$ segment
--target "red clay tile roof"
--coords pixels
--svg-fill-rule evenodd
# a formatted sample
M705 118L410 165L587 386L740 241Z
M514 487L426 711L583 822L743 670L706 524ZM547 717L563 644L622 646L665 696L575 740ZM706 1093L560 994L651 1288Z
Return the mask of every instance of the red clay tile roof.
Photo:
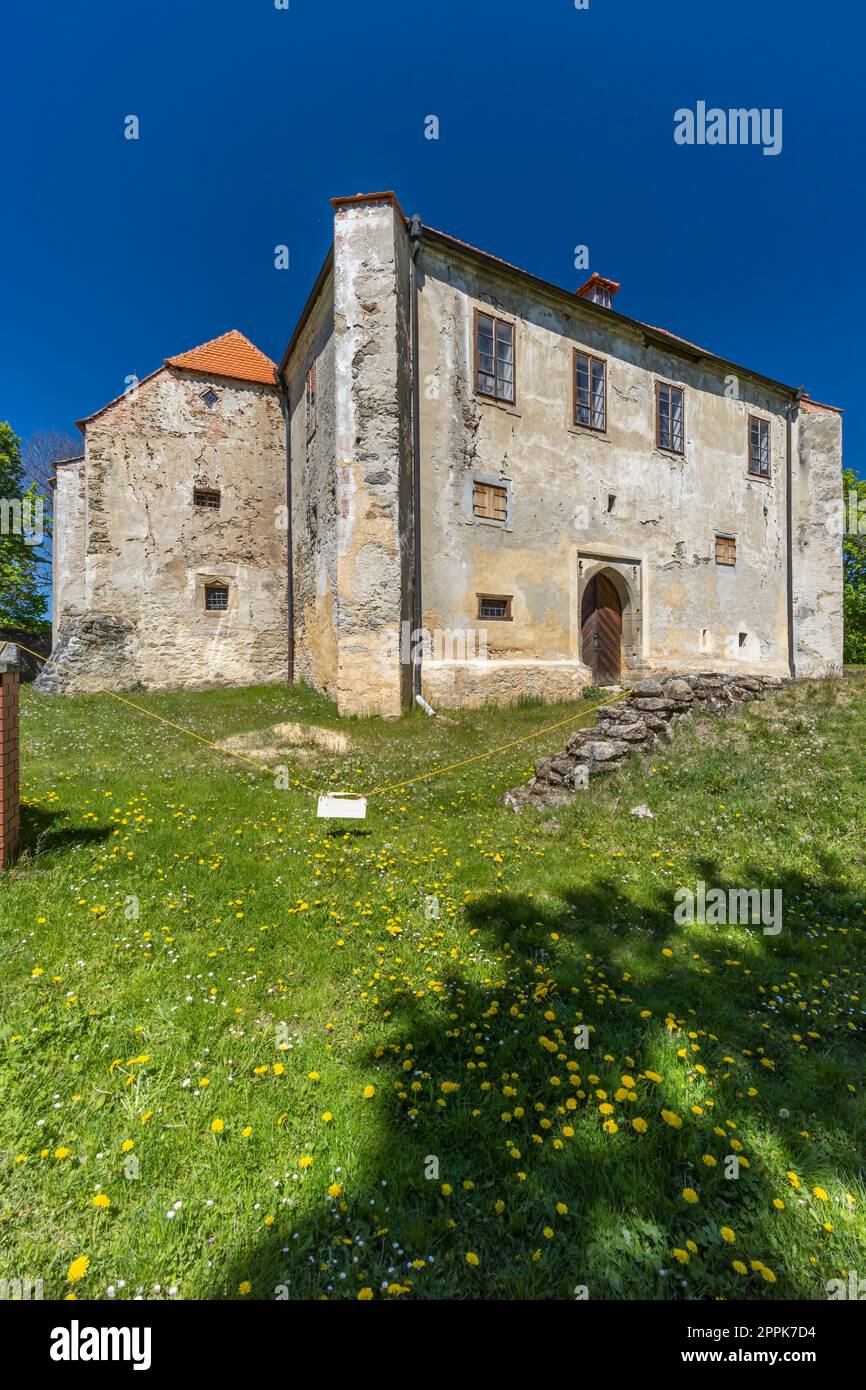
M818 402L806 395L800 400L800 408L807 413L822 413L829 411L840 415L844 412L842 408L827 404Z
M219 337L191 350L165 359L165 365L222 377L256 382L272 385L276 384L276 364L256 347L238 330L231 330Z
M575 290L576 295L582 297L587 297L590 291L597 285L606 286L612 297L621 289L621 283L600 275L598 272L592 272L588 279Z

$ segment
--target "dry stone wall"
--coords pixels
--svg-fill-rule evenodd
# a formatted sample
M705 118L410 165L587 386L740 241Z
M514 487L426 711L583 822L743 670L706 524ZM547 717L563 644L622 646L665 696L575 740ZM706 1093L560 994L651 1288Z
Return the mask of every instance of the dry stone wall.
M617 768L635 751L652 750L673 740L677 726L696 712L711 716L723 716L752 701L760 700L786 683L782 678L764 675L696 674L656 675L633 686L622 701L597 708L594 726L576 730L569 738L562 753L537 761L534 778L527 785L511 789L503 800L517 812L529 805L565 804L589 785L590 779Z

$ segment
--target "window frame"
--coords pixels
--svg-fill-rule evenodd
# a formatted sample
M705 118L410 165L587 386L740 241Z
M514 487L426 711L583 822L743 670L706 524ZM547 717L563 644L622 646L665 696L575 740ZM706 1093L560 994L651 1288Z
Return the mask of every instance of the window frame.
M736 569L738 562L738 554L737 535L730 533L714 532L713 551L714 566L725 569ZM719 541L729 543L733 550L733 559L729 560L719 559Z
M307 444L314 436L317 429L317 384L316 379L317 361L315 357L310 363L305 374L304 394L305 408L305 427Z
M513 600L513 595L485 593L476 593L477 603L477 609L476 620L485 622L496 621L513 622L512 608ZM505 612L500 616L482 613L483 604L490 601L505 604Z
M194 485L193 492L193 503L194 509L202 512L215 511L219 511L221 506L221 489L217 488L207 488ZM203 497L211 498L215 497L216 501L215 505L208 501L199 501Z
M572 346L571 390L572 400L571 423L576 429L586 429L598 434L606 434L608 427L608 413L607 408L608 360L591 353L587 350ZM589 422L582 421L577 418L578 404L578 395L576 369L578 356L587 359L589 378L589 403L588 407L591 417L593 413L592 398L592 363L601 364L603 391L602 395L603 407L603 424L599 426Z
M516 409L517 403L517 325L515 319L501 318L495 313L476 305L474 309L473 324L473 383L475 396L482 400L494 403L508 409ZM511 330L512 365L512 398L496 395L497 378L496 365L496 327L497 323ZM479 383L480 372L479 351L479 316L490 319L494 325L493 347L493 379L494 389L492 393L481 390Z
M770 420L748 412L747 419L747 476L751 479L769 483L772 479L772 437ZM767 472L754 471L752 465L752 427L753 423L763 426L766 431L767 449Z
M685 387L663 380L655 380L655 448L682 458L685 454L686 430L686 406ZM681 398L681 447L677 448L674 444L663 444L661 438L661 394L663 390L680 392ZM668 417L671 428L671 441L674 437L672 425L673 421L672 411Z
M212 581L204 583L203 587L204 609L205 614L216 615L221 615L229 611L231 595L230 584L223 582ZM226 595L226 602L224 607L214 608L208 606L208 594L215 590L223 591Z
M504 528L508 526L510 511L510 491L507 484L488 481L487 479L473 476L471 480L471 500L472 518L474 522L498 526ZM501 493L502 497L503 510L501 516L492 514L477 513L476 508L476 489L483 489L489 494Z

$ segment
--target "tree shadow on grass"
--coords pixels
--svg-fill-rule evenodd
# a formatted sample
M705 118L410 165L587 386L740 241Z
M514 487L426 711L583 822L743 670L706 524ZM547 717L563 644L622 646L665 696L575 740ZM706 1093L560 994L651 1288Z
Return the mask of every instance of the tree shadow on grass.
M21 854L35 858L48 853L60 852L83 846L101 844L109 838L112 832L110 826L71 827L63 823L62 812L22 803L21 808Z
M466 906L472 962L439 955L423 990L396 984L381 992L375 1042L361 1042L349 1063L356 1076L376 1079L377 1104L351 1137L336 1199L325 1192L337 1174L311 1168L301 1206L281 1209L276 1224L222 1271L209 1296L234 1297L245 1279L257 1298L357 1297L361 1288L425 1298L571 1298L584 1286L591 1298L823 1298L825 1281L856 1262L856 1232L840 1195L863 1182L864 1102L848 1088L862 1077L864 1056L863 990L854 952L863 942L863 911L838 866L825 865L819 879L791 873L776 881L786 906L782 931L674 924L670 894L644 888L631 894L602 877L588 889L563 889L554 908L520 895L489 896ZM761 883L760 871L738 864L736 884L710 856L699 867L707 883L729 888ZM834 1206L811 1197L813 1182L833 1194ZM735 1179L724 1174L732 1154L741 1165ZM788 1169L802 1176L802 1193L785 1178ZM745 1277L732 1271L735 1257L747 1264ZM777 1282L748 1266L760 1260ZM606 1104L617 1131L604 1132Z

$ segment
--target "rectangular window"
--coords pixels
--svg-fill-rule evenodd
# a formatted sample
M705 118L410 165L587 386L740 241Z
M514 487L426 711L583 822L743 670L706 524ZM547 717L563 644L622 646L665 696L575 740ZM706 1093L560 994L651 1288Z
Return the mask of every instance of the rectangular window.
M512 595L500 595L478 594L478 617L489 620L495 620L510 621L512 617Z
M194 491L194 505L199 508L218 510L220 506L220 490L195 488Z
M495 400L513 404L515 397L514 364L514 325L476 310L475 341L475 373L476 393Z
M606 428L606 370L604 361L579 351L574 351L574 424L603 432Z
M229 590L226 585L205 585L205 610L209 612L221 612L228 610Z
M749 463L748 470L751 475L763 478L770 478L770 433L769 422L763 419L749 415Z
M503 524L507 523L508 501L508 491L506 487L494 485L473 481L473 516L477 518L499 522Z
M736 540L733 536L715 535L715 560L718 565L736 566Z
M663 383L656 383L656 441L657 447L680 454L684 453L684 393L682 389Z
M316 364L312 363L307 372L305 382L305 401L306 435L308 440L315 434L317 421L316 416Z

